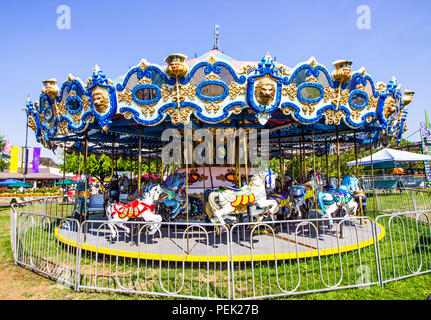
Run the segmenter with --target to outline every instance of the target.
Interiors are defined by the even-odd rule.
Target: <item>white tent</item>
[[[387,148],[385,148],[369,156],[359,159],[358,160],[358,165],[367,165],[385,162],[401,163],[404,162],[427,161],[431,161],[431,156],[398,150]],[[353,166],[357,164],[355,160],[347,163],[348,166]]]

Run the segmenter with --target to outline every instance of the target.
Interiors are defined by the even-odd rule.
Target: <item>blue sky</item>
[[[162,64],[165,57],[171,53],[180,52],[191,58],[212,49],[214,24],[220,24],[220,50],[237,60],[258,60],[268,52],[280,62],[291,67],[313,56],[332,71],[332,62],[341,59],[353,60],[352,70],[357,70],[363,65],[375,81],[389,81],[394,75],[405,89],[416,90],[414,100],[409,106],[407,137],[419,128],[419,122],[424,121],[424,109],[431,111],[428,103],[430,90],[428,70],[431,59],[431,1],[369,1],[340,1],[330,0],[310,1],[243,0],[209,1],[99,1],[67,0],[9,1],[0,2],[0,37],[1,41],[0,60],[1,79],[0,84],[0,133],[14,145],[23,145],[25,141],[25,113],[21,111],[29,94],[34,102],[39,97],[43,79],[56,78],[60,84],[66,80],[69,72],[85,81],[91,75],[94,65],[98,64],[109,78],[113,79],[127,72],[128,68],[137,64],[143,57],[152,63]],[[71,10],[71,30],[61,30],[57,28],[57,8],[61,5],[68,5]],[[359,5],[368,5],[371,10],[371,28],[367,30],[358,30],[356,22],[359,16],[356,10]],[[39,146],[31,130],[29,130],[29,146]],[[409,138],[417,142],[420,136],[416,134]],[[44,150],[42,156],[52,156],[51,152]]]

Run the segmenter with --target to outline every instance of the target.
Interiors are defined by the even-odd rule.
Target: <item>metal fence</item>
[[[431,204],[430,193],[418,190],[367,190],[366,217],[334,218],[335,230],[329,231],[327,219],[317,219],[277,221],[265,221],[258,223],[238,223],[229,228],[221,225],[174,223],[163,222],[159,225],[138,221],[119,223],[110,223],[102,219],[81,222],[72,218],[73,204],[60,197],[40,199],[13,205],[11,209],[11,244],[16,263],[77,290],[91,290],[198,299],[259,299],[378,285],[412,276],[431,272],[431,233],[430,222]]]

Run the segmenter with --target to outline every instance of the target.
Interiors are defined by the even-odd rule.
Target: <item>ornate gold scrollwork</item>
[[[171,116],[172,122],[174,125],[185,124],[189,122],[190,116],[192,112],[192,108],[188,107],[184,108],[171,108],[173,107],[166,109],[166,113],[170,115]]]
[[[207,102],[209,103],[205,105],[205,110],[210,113],[215,113],[220,109],[220,105],[213,101],[209,101],[211,102]]]
[[[291,101],[292,99],[292,101],[296,99],[297,89],[297,85],[294,83],[292,83],[282,89],[282,95],[284,96],[288,96]]]
[[[344,111],[340,110],[333,110],[327,109],[329,110],[325,110],[324,114],[326,118],[326,123],[329,125],[339,125],[342,117],[344,115]]]
[[[90,97],[88,96],[84,95],[80,98],[82,99],[82,105],[84,110],[86,110],[90,108]]]
[[[229,95],[230,99],[234,99],[238,96],[241,95],[245,95],[246,89],[245,87],[241,86],[240,86],[235,82],[231,82],[229,86]]]
[[[55,107],[58,117],[60,117],[65,114],[66,114],[66,109],[65,102],[63,101],[59,102],[61,103],[56,102],[55,105]]]
[[[68,122],[65,120],[64,120],[58,123],[58,125],[59,131],[61,135],[63,135],[67,134],[68,130]]]
[[[220,76],[216,74],[212,74],[212,73],[210,74],[205,76],[205,79],[210,80],[216,80],[220,79]]]
[[[147,117],[148,117],[153,115],[155,111],[154,105],[155,104],[151,105],[142,106],[141,112]]]
[[[133,100],[132,97],[132,91],[127,88],[122,92],[119,92],[118,94],[118,98],[119,102],[124,102],[128,104],[128,105],[132,105],[131,104]]]
[[[238,71],[238,75],[248,74],[253,71],[254,71],[257,67],[254,65],[247,64],[249,65],[242,66],[242,69],[239,73]]]
[[[28,119],[29,119],[28,126],[34,131],[38,130],[37,129],[36,121],[35,120],[33,115],[30,115]]]

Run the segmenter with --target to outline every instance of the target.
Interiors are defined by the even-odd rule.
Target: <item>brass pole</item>
[[[284,184],[284,160],[282,156],[282,151],[280,141],[281,143],[281,134],[279,130],[278,134],[279,142],[279,156],[280,172],[281,178],[280,176],[281,186],[281,190],[283,190]]]
[[[302,142],[303,160],[303,168],[302,179],[305,180],[306,178],[307,173],[305,172],[307,171],[306,164],[306,158],[305,143],[304,132],[304,128],[302,124],[301,129],[301,136]]]
[[[356,176],[359,180],[359,175],[358,158],[358,151],[356,137],[356,131],[354,134],[354,142],[355,158]],[[359,197],[360,215],[361,216],[363,216],[364,215],[362,205],[362,197]],[[362,220],[361,221],[362,223]]]
[[[374,180],[374,170],[372,154],[373,150],[372,145],[371,131],[370,134],[370,148],[371,166],[372,184],[372,190],[374,197],[374,222],[376,218],[377,205],[376,204],[377,199],[375,191]]]
[[[312,150],[313,158],[313,170],[314,184],[314,188],[313,193],[315,205],[315,212],[316,224],[317,234],[319,234],[319,222],[318,218],[319,218],[318,214],[317,201],[317,187],[316,178],[315,159],[314,140],[314,126],[312,129],[312,144],[313,152]]]
[[[85,136],[85,144],[84,163],[84,172],[86,180],[85,181],[85,188],[84,195],[85,199],[84,204],[84,220],[85,220],[87,212],[86,202],[88,186],[88,171],[87,167],[88,153],[88,131],[86,131]]]
[[[65,184],[64,186],[65,177],[65,173],[66,167],[65,169],[66,161],[65,144],[65,142],[64,141],[63,148],[63,178],[62,195],[62,206],[61,210],[62,216],[63,217],[64,198],[64,192]]]
[[[336,136],[337,154],[337,164],[338,182],[338,187],[342,186],[341,185],[341,180],[340,163],[340,150],[339,139],[338,126],[336,126]]]
[[[189,212],[188,193],[188,188],[189,174],[188,161],[188,157],[189,145],[187,144],[185,144],[184,160],[186,167],[186,218],[187,228],[189,225]],[[189,254],[189,230],[187,230],[187,254]]]
[[[141,174],[142,156],[142,126],[139,126],[139,136],[138,149],[139,147],[138,156],[138,198],[140,197],[141,193]]]
[[[328,151],[328,146],[326,136],[325,139],[325,149],[326,165],[326,184],[328,185],[330,181],[328,180],[330,179],[329,172],[329,168]]]

